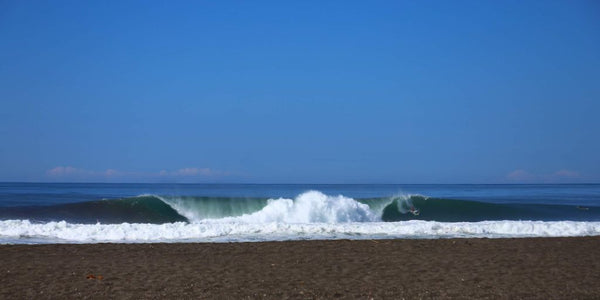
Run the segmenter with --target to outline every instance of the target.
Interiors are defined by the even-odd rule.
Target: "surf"
[[[572,205],[507,203],[492,203],[468,200],[436,198],[415,194],[400,194],[390,197],[355,199],[341,195],[327,195],[319,191],[307,191],[293,198],[245,198],[241,199],[231,198],[220,199],[206,198],[177,198],[159,197],[192,223],[210,219],[215,221],[228,222],[264,223],[272,222],[289,223],[341,223],[364,222],[393,222],[415,220],[446,222],[473,222],[497,220],[517,220],[550,221],[568,220],[575,221],[600,221],[600,208],[594,206],[584,207]]]
[[[117,242],[122,243],[153,242],[242,242],[298,240],[349,239],[438,238],[506,238],[529,237],[588,236],[600,235],[600,222],[556,221],[552,222],[536,221],[496,221],[474,222],[442,222],[417,220],[394,222],[342,223],[333,224],[323,223],[250,223],[205,221],[197,223],[180,222],[160,224],[123,223],[119,224],[74,224],[63,221],[56,222],[36,223],[25,220],[0,220],[0,243],[83,243]]]
[[[600,235],[600,208],[595,206],[587,206],[515,203],[493,203],[468,200],[438,198],[415,194],[397,194],[390,197],[368,198],[353,198],[342,195],[329,195],[312,189],[290,198],[175,196],[144,194],[138,196],[42,206],[2,207],[0,211],[0,243],[45,243],[146,242],[223,242],[313,239],[378,239],[395,238],[532,237]]]
[[[393,222],[415,220],[446,222],[471,222],[504,220],[558,221],[562,220],[579,221],[600,221],[600,208],[593,206],[581,206],[558,204],[493,203],[468,200],[435,198],[416,194],[398,194],[391,197],[369,198],[353,198],[342,195],[329,195],[313,190],[304,192],[292,198],[228,197],[166,196],[147,194],[132,197],[89,201],[43,206],[5,207],[0,211],[0,220],[17,219],[26,219],[35,222],[66,221],[70,223],[93,224],[143,223],[156,224],[182,222],[197,223],[209,220],[216,222],[261,223],[296,223],[300,224],[323,223],[331,224],[344,223]]]

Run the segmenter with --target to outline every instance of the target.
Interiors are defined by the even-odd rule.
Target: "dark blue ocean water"
[[[230,184],[108,184],[66,183],[0,183],[0,243],[124,242],[233,241],[255,241],[301,239],[324,239],[484,237],[565,236],[600,235],[600,184],[532,185],[280,185]]]
[[[447,221],[461,221],[461,209],[464,210],[465,221],[472,221],[492,219],[513,219],[509,213],[514,213],[517,219],[552,220],[600,220],[598,209],[600,205],[600,184],[506,185],[365,185],[355,184],[351,185],[265,184],[114,184],[92,183],[0,183],[0,219],[28,218],[28,212],[32,212],[31,218],[43,220],[58,220],[61,216],[58,211],[74,210],[73,214],[79,213],[85,215],[86,204],[95,203],[99,201],[129,199],[142,195],[154,195],[170,199],[185,199],[185,201],[210,201],[213,210],[220,200],[225,206],[237,203],[248,206],[248,210],[241,209],[240,213],[245,213],[262,208],[268,199],[288,198],[292,199],[308,191],[318,191],[326,195],[334,196],[341,195],[371,204],[378,199],[388,199],[403,195],[417,195],[427,197],[427,201],[413,197],[413,205],[420,210],[420,217],[426,216],[429,212],[425,209],[436,210],[434,215],[441,221],[445,221],[444,211],[452,213],[454,217]],[[522,208],[541,208],[528,215]],[[103,219],[101,215],[94,215],[92,219],[79,221],[97,221]],[[407,214],[405,219],[419,219],[419,215]],[[40,211],[39,207],[58,207],[62,209],[48,209]],[[479,209],[481,213],[481,218],[473,217]],[[98,209],[98,205],[89,207],[90,210]],[[494,214],[494,210],[507,212]],[[121,221],[127,221],[127,216],[123,216]],[[80,204],[77,206],[70,206],[66,204]],[[53,212],[57,214],[56,218],[52,217]],[[116,213],[107,209],[107,213]]]

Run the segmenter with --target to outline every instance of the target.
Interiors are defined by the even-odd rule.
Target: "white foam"
[[[426,221],[382,222],[316,223],[288,223],[276,222],[258,223],[211,221],[195,223],[141,224],[73,224],[65,222],[32,223],[27,220],[0,220],[0,243],[77,243],[122,242],[130,243],[141,242],[225,242],[318,239],[370,239],[393,238],[474,238],[533,237],[584,236],[600,235],[600,222],[583,222],[565,221],[553,222],[531,221],[497,221],[449,223]]]
[[[299,195],[294,199],[285,198],[273,199],[269,199],[266,206],[258,211],[241,215],[236,217],[218,217],[219,222],[235,222],[258,223],[276,222],[295,223],[332,223],[365,222],[380,221],[380,212],[376,212],[371,210],[368,205],[359,202],[351,198],[340,196],[329,196],[317,191],[309,191]],[[192,222],[201,222],[210,218],[205,214],[201,214],[199,209],[184,202],[179,199],[168,199],[156,196]]]
[[[269,200],[267,205],[259,211],[251,214],[247,214],[239,217],[225,218],[220,220],[227,222],[264,223],[278,222],[283,223],[326,223],[330,224],[354,222],[369,222],[378,221],[379,217],[375,213],[371,211],[368,205],[356,201],[356,200],[342,196],[329,196],[317,191],[309,191],[298,196],[295,200],[282,198]]]

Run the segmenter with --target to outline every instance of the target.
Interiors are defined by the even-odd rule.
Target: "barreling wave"
[[[215,222],[277,223],[341,223],[364,222],[392,222],[414,220],[449,222],[472,222],[498,220],[511,220],[556,221],[566,220],[577,221],[600,221],[600,207],[583,207],[571,205],[525,204],[501,204],[462,200],[435,198],[419,195],[400,195],[382,198],[355,199],[342,196],[329,196],[317,191],[308,191],[293,199],[283,198],[274,199],[256,198],[212,198],[200,197],[176,198],[158,197],[191,222],[200,222],[208,220]]]
[[[498,204],[474,201],[431,198],[420,195],[400,195],[384,198],[355,199],[343,196],[329,196],[317,191],[308,191],[292,199],[283,198],[171,197],[152,195],[45,206],[6,207],[0,208],[0,243],[145,242],[175,242],[188,241],[221,242],[312,239],[442,238],[453,237],[524,237],[600,235],[600,207],[583,207],[567,205],[523,204]]]
[[[266,198],[194,197],[180,197],[149,195],[118,199],[102,200],[47,206],[12,207],[0,209],[0,220],[25,219],[35,222],[66,221],[70,223],[93,224],[144,223],[159,224],[179,222],[197,223],[204,222],[277,223],[303,224],[320,223],[334,224],[345,223],[389,222],[416,220],[447,222],[469,222],[505,220],[558,221],[600,221],[600,207],[583,207],[567,205],[529,204],[498,204],[474,201],[431,198],[420,195],[400,195],[382,198],[354,199],[340,195],[330,196],[317,191],[311,191],[300,194],[293,199],[287,198],[270,199]]]
[[[580,221],[600,221],[600,207],[585,207],[573,205],[527,204],[504,203],[502,204],[463,200],[432,198],[417,195],[396,197],[383,208],[381,216],[382,221],[393,221],[420,220],[446,222],[474,222],[494,220],[516,220],[559,221],[563,220]]]

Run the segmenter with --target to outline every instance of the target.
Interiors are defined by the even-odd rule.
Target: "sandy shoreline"
[[[579,237],[573,238],[468,239],[333,241],[306,241],[212,244],[203,243],[177,244],[110,244],[0,245],[0,298],[62,298],[67,297],[120,298],[162,298],[166,297],[191,298],[391,298],[536,298],[540,299],[599,298],[600,292],[600,237]]]

